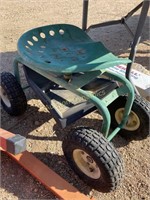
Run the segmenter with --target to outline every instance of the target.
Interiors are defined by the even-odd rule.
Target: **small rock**
[[[38,190],[36,187],[33,191],[36,193]]]
[[[58,162],[58,164],[62,164],[63,163],[60,159]]]
[[[35,121],[34,123],[37,127],[40,123],[39,121]]]

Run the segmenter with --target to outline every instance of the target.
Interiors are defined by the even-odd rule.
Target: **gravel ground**
[[[146,200],[150,199],[149,179],[150,175],[149,153],[149,138],[141,140],[141,137],[131,141],[126,140],[118,135],[113,139],[113,143],[123,158],[125,166],[125,174],[124,179],[120,187],[116,191],[106,194],[94,191],[80,180],[69,167],[64,157],[61,146],[65,134],[69,133],[71,129],[78,125],[88,125],[99,130],[101,125],[101,118],[97,113],[93,113],[81,119],[73,125],[63,129],[58,126],[52,116],[30,88],[25,92],[28,100],[28,108],[24,115],[17,117],[11,117],[1,108],[1,127],[14,133],[24,135],[27,139],[27,150],[31,152],[38,158],[85,194],[88,195],[92,193],[96,200],[104,199],[107,200]],[[44,0],[26,0],[22,1],[16,0],[0,0],[0,27],[0,59],[1,71],[12,71],[12,64],[16,54],[16,47],[17,41],[22,33],[34,27],[50,24],[63,23],[69,23],[81,27],[82,11],[82,1],[78,0],[74,1],[64,0],[52,1]],[[1,183],[0,192],[2,200],[8,199],[12,200],[23,199],[56,199],[56,197],[47,190],[23,169],[5,154],[1,152]],[[109,0],[105,3],[101,0],[96,0],[90,3],[88,25],[112,19],[119,19],[140,2],[137,0],[132,1],[128,0],[124,1],[120,0],[113,2]],[[118,25],[114,27],[99,28],[88,33],[94,40],[103,42],[114,54],[126,57],[129,53],[129,46],[131,39],[124,27]],[[141,64],[148,69],[149,63],[149,15],[145,25],[140,45],[138,47],[136,62]],[[134,31],[138,19],[139,11],[128,21]],[[25,83],[24,73],[21,73],[21,77],[22,83]]]

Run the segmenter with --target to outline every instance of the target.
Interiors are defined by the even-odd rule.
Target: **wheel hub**
[[[128,120],[125,126],[124,125],[124,129],[131,131],[133,131],[137,130],[140,126],[140,120],[136,113],[132,111],[131,111],[129,115]],[[123,118],[124,110],[124,108],[119,108],[115,113],[115,118],[118,124],[120,124]]]
[[[0,96],[2,100],[5,104],[7,107],[11,107],[11,104],[9,99],[5,91],[2,87],[1,85],[0,88]]]
[[[96,163],[91,156],[84,151],[80,149],[75,149],[73,152],[73,158],[76,164],[81,171],[85,174],[91,178],[96,179],[100,178],[101,174],[100,170],[97,165]]]

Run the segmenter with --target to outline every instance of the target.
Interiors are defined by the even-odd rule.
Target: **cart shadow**
[[[9,193],[13,193],[14,195],[20,199],[57,199],[53,193],[52,193],[48,190],[39,182],[28,173],[20,166],[14,161],[4,153],[2,151],[1,156],[1,178],[2,176],[1,184],[1,188],[8,191]],[[72,170],[68,165],[65,160],[64,156],[60,156],[55,154],[47,153],[33,153],[33,155],[41,161],[56,173],[76,188],[82,193],[86,195],[89,195],[92,189],[83,182]],[[12,181],[5,181],[5,179],[11,180],[9,179],[12,178]],[[67,191],[66,187],[63,189]],[[18,181],[13,181],[13,179],[17,180]],[[10,170],[10,166],[12,166],[11,168]]]
[[[75,173],[70,167],[67,162],[64,156],[64,155],[53,154],[51,153],[50,153],[37,152],[32,154],[46,165],[53,170],[64,179],[79,190],[80,192],[86,194],[84,195],[88,195],[92,189],[83,182]]]
[[[5,191],[9,192],[10,194],[13,193],[13,194],[16,198],[21,200],[22,199],[57,199],[50,191],[46,190],[44,186],[34,178],[20,166],[6,154],[3,152],[1,152],[1,188]]]
[[[55,121],[51,112],[47,110],[43,104],[38,102],[38,104],[36,105],[30,105],[28,104],[26,112],[22,115],[21,116],[13,117],[9,115],[1,108],[1,128],[5,129],[12,132],[16,134],[19,134],[23,136],[29,140],[37,141],[63,141],[65,136],[66,135],[72,132],[77,127],[89,127],[96,130],[100,132],[102,126],[102,122],[103,122],[101,117],[96,110],[94,114],[94,112],[88,116],[83,117],[65,128],[62,129],[60,125]],[[113,138],[112,142],[116,148],[118,148],[126,146],[133,140],[143,140],[143,136],[139,136],[128,138],[124,138],[118,134]],[[41,106],[43,107],[42,111],[40,107]],[[110,130],[110,134],[112,131],[114,130]],[[34,99],[35,101],[35,97],[34,95]]]
[[[2,121],[1,125],[2,128],[10,131],[16,134],[19,134],[23,136],[34,143],[36,140],[36,142],[53,141],[51,142],[59,141],[63,141],[66,135],[69,134],[74,131],[76,127],[89,127],[100,132],[102,125],[102,120],[100,116],[99,119],[94,118],[94,114],[93,112],[92,117],[88,118],[89,117],[84,117],[78,120],[72,124],[63,129],[58,125],[60,124],[56,123],[51,113],[49,112],[39,112],[38,107],[30,106],[28,104],[28,108],[24,115],[23,115],[19,117],[12,117],[10,116],[2,110]],[[133,140],[142,140],[143,138],[139,136],[140,137],[136,136],[135,138],[124,138],[118,134],[113,138],[112,142],[115,147],[118,148],[126,146]],[[12,125],[9,129],[8,127],[8,120],[10,125],[11,123]],[[99,114],[96,114],[96,118],[97,116]],[[110,132],[112,131],[111,129]]]

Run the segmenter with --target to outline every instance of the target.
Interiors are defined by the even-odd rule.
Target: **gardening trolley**
[[[84,116],[94,111],[99,112],[103,119],[101,130],[97,131],[89,127],[78,127],[71,133],[65,136],[62,146],[66,159],[74,171],[78,174],[80,178],[93,188],[103,192],[107,192],[116,188],[122,178],[123,170],[122,160],[114,147],[110,142],[118,132],[125,137],[138,135],[147,137],[149,129],[148,125],[149,121],[148,116],[148,103],[141,97],[134,95],[134,89],[130,81],[121,75],[108,71],[108,68],[121,64],[126,64],[131,63],[130,59],[119,58],[111,53],[101,42],[94,42],[85,31],[73,25],[65,24],[57,24],[40,27],[33,29],[23,34],[18,41],[18,55],[14,62],[14,68],[15,76],[7,72],[2,72],[1,77],[1,90],[2,104],[5,110],[11,115],[19,115],[25,112],[27,105],[27,101],[23,90],[20,84],[20,79],[19,70],[20,64],[22,64],[28,84],[36,93],[47,108],[53,115],[55,119],[63,128]]]

